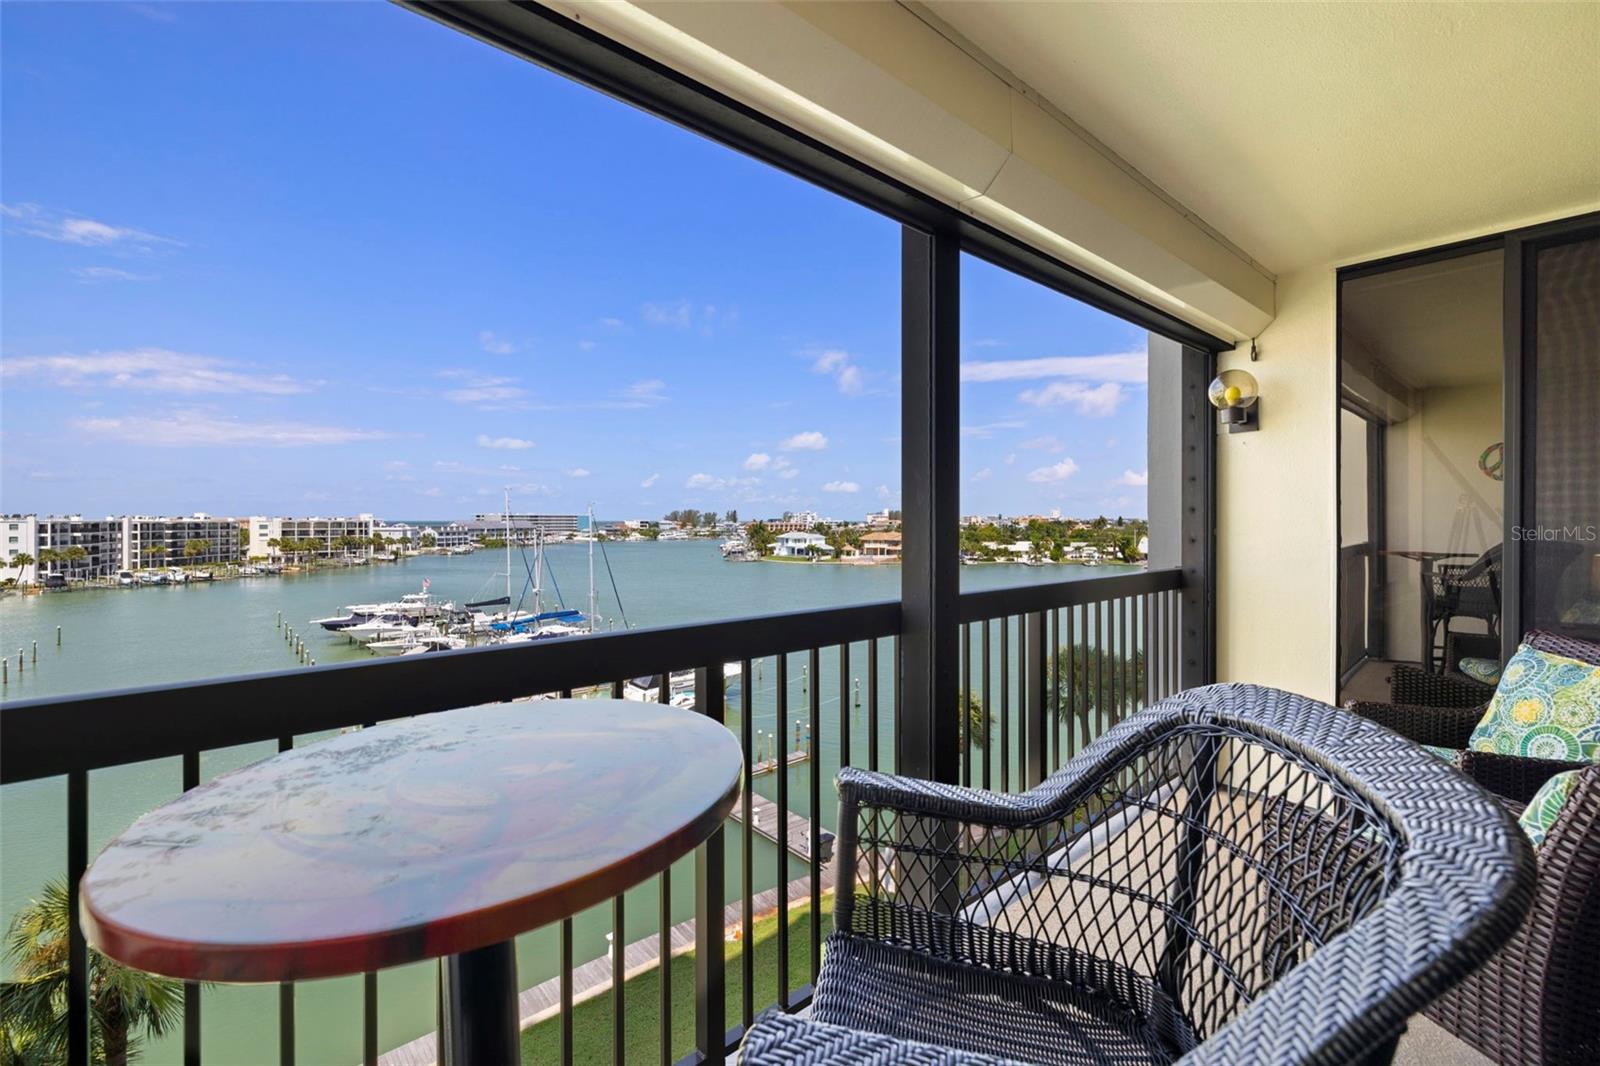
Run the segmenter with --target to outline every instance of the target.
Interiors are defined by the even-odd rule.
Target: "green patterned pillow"
[[[1545,782],[1535,794],[1519,818],[1519,824],[1535,847],[1540,846],[1555,823],[1563,807],[1577,786],[1581,770],[1573,770],[1554,775]]]
[[[1487,710],[1468,741],[1469,750],[1564,761],[1600,761],[1600,667],[1573,659],[1544,652],[1523,644],[1507,665]]]
[[[1461,673],[1470,678],[1486,685],[1496,685],[1500,679],[1501,669],[1499,661],[1494,659],[1473,657],[1464,657],[1459,660],[1457,667]]]

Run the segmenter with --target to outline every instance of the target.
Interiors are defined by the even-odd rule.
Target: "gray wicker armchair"
[[[1064,1064],[1387,1062],[1407,1019],[1492,954],[1515,930],[1533,890],[1532,856],[1505,808],[1442,762],[1354,715],[1293,695],[1255,686],[1219,685],[1185,692],[1122,722],[1037,789],[1015,796],[846,769],[840,773],[839,894],[810,1018],[769,1015],[753,1026],[743,1046],[746,1063],[980,1063],[1003,1060]]]

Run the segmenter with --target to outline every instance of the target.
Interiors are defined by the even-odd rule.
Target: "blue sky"
[[[592,502],[603,517],[656,517],[669,508],[736,509],[747,518],[807,507],[842,519],[899,502],[899,232],[896,224],[773,169],[386,4],[81,4],[1,5],[0,310],[0,509],[46,513],[374,513],[389,517],[454,517],[497,508],[506,485],[518,510],[580,510]],[[1143,515],[1145,458],[1144,334],[1133,327],[972,259],[963,260],[963,510]]]

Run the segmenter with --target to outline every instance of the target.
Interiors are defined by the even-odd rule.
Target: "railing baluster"
[[[1105,612],[1106,604],[1103,599],[1095,602],[1095,712],[1094,733],[1096,737],[1102,734],[1106,729],[1107,703],[1105,696]]]
[[[1011,616],[1003,616],[998,620],[999,632],[999,723],[1000,791],[1010,792],[1010,768],[1012,743],[1009,717],[1010,699],[1010,640]]]
[[[868,639],[868,674],[870,678],[868,689],[868,727],[869,733],[868,768],[875,773],[878,769],[879,729],[878,702],[879,698],[879,642],[877,638]]]
[[[774,833],[777,838],[777,900],[778,904],[777,951],[778,1004],[786,1011],[790,1006],[789,954],[788,868],[789,852],[785,842],[788,820],[788,789],[789,765],[787,744],[789,731],[788,710],[789,685],[788,676],[788,654],[779,654],[776,661],[776,705],[774,746],[777,812]]]
[[[724,1061],[726,1046],[726,942],[724,936],[724,900],[726,881],[726,835],[721,825],[695,850],[695,1026],[698,1061],[717,1065]],[[725,722],[726,702],[723,663],[698,667],[695,676],[696,712],[721,725]]]
[[[1074,606],[1069,606],[1066,610],[1066,626],[1064,646],[1067,654],[1067,665],[1066,672],[1067,680],[1065,713],[1066,717],[1066,744],[1065,761],[1075,757],[1080,748],[1078,742],[1079,729],[1077,711],[1079,702],[1077,696],[1077,652],[1074,645],[1075,637],[1074,616],[1078,609]]]
[[[201,990],[198,982],[185,982],[183,988],[184,1015],[183,1030],[183,1066],[198,1066],[201,1061]],[[200,756],[198,750],[184,753],[182,760],[182,789],[186,792],[198,786],[200,775]]]
[[[1050,641],[1051,682],[1047,698],[1047,712],[1051,727],[1051,743],[1050,768],[1052,772],[1062,764],[1061,751],[1061,724],[1060,691],[1062,646],[1061,641],[1061,608],[1052,608],[1051,612]]]
[[[365,1066],[377,1066],[379,1037],[378,1032],[378,975],[374,972],[366,972],[363,976],[363,1057]]]
[[[839,764],[841,768],[852,765],[851,754],[851,692],[849,672],[850,657],[849,644],[842,644],[838,646],[840,714],[839,723],[839,741],[840,745]]]
[[[611,951],[612,995],[612,1066],[625,1066],[626,1052],[625,1004],[626,998],[625,984],[626,972],[625,942],[626,938],[625,905],[624,895],[619,894],[612,901],[612,936]],[[619,681],[615,688],[622,688]]]
[[[86,770],[74,770],[67,774],[67,886],[68,900],[67,1061],[70,1066],[89,1066],[91,1048],[88,955],[79,917],[79,886],[88,864],[88,774]]]
[[[282,982],[279,986],[279,1066],[294,1066],[296,1054],[295,1045],[295,988],[291,982]],[[280,753],[292,750],[294,743],[294,736],[279,736],[277,746]]]
[[[974,748],[971,708],[972,701],[971,682],[971,623],[963,623],[961,627],[960,702],[960,712],[962,716],[959,733],[964,740],[962,755],[962,784],[969,788],[972,783],[972,765]]]
[[[671,967],[672,944],[671,939],[672,914],[671,903],[671,866],[662,870],[659,879],[659,926],[658,965],[660,998],[659,1007],[659,1059],[661,1066],[671,1066],[673,1059]]]
[[[990,729],[990,720],[994,706],[991,687],[991,621],[986,619],[980,623],[982,627],[980,644],[982,693],[980,701],[981,713],[981,726],[984,739],[982,746],[982,789],[991,789],[991,767],[994,742]]]
[[[574,1054],[573,1011],[573,920],[569,917],[559,922],[559,1034],[560,1060],[563,1066],[571,1066]]]
[[[741,859],[741,1024],[748,1030],[754,1019],[754,950],[753,930],[754,858],[753,804],[754,778],[749,771],[755,761],[753,753],[753,702],[751,660],[741,661],[740,688],[741,744],[747,767],[741,798],[742,853]]]
[[[821,828],[820,705],[820,649],[813,647],[809,652],[809,670],[810,674],[808,735],[809,757],[809,861],[810,914],[810,984],[814,987],[821,965],[821,891],[820,832]]]

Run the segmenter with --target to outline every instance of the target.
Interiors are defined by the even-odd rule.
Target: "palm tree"
[[[5,953],[12,965],[13,978],[0,985],[0,1062],[18,1065],[65,1061],[68,1032],[66,1009],[69,959],[68,896],[64,882],[50,881],[39,898],[18,912],[7,930]],[[160,1036],[178,1024],[182,1016],[182,983],[124,967],[91,950],[89,954],[89,983],[92,1063],[124,1066],[139,1054],[144,1038]]]
[[[69,573],[76,570],[78,564],[88,557],[88,550],[81,545],[71,545],[61,553],[62,557],[68,564]]]
[[[161,557],[165,555],[167,550],[164,545],[158,544],[148,546],[144,550],[144,554],[148,562],[152,562],[158,565]]]
[[[18,577],[20,582],[21,572],[30,566],[34,565],[36,561],[33,555],[26,552],[20,552],[12,557],[9,566],[18,568]]]
[[[207,553],[210,549],[211,545],[209,540],[202,538],[194,538],[187,541],[183,550],[185,557],[191,560]]]

